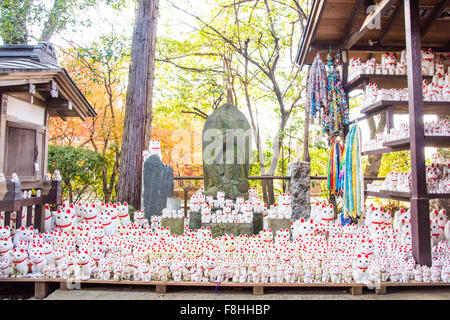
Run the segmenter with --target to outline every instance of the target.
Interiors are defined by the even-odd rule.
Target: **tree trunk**
[[[306,162],[310,162],[309,143],[309,124],[310,120],[309,111],[308,107],[305,104],[305,111],[304,130],[304,136],[302,149],[302,160]]]
[[[69,179],[67,182],[66,180],[66,184],[68,188],[69,198],[69,203],[73,203],[73,192],[72,185]]]
[[[151,3],[150,12],[149,11],[150,27],[149,59],[148,82],[148,88],[147,105],[145,131],[145,141],[144,149],[148,144],[151,138],[152,127],[153,109],[153,87],[155,75],[155,57],[157,37],[157,27],[159,8],[159,0],[146,0]]]
[[[52,8],[49,14],[48,18],[44,24],[44,27],[40,36],[40,42],[49,42],[56,30],[61,30],[64,26],[65,22],[61,21],[60,18],[62,14],[65,14],[68,9],[68,4],[66,1],[54,0]]]
[[[147,128],[151,128],[151,122],[152,114],[148,112],[150,102],[151,105],[152,83],[154,79],[149,77],[154,75],[154,58],[157,16],[158,10],[159,0],[141,0],[138,4],[133,36],[131,52],[131,61],[129,71],[129,82],[127,90],[125,117],[120,163],[117,199],[121,202],[127,202],[140,210],[141,202],[142,174],[142,155],[146,141],[146,134],[150,133]]]
[[[368,157],[367,164],[364,171],[364,176],[371,176],[375,177],[379,175],[378,174],[381,163],[382,158],[382,154],[378,154],[376,155],[372,155]],[[373,116],[368,118],[368,122],[370,133],[370,139],[374,139],[376,136],[376,134],[383,132],[386,125],[386,113],[380,113],[380,119],[377,126]],[[369,182],[370,181],[365,181],[365,188]]]

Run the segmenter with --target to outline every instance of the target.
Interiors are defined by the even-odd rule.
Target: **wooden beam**
[[[448,0],[442,0],[440,4],[435,6],[429,18],[425,24],[421,31],[421,37],[423,38],[429,31],[433,24],[447,6],[449,2]]]
[[[397,52],[401,51],[405,49],[405,46],[381,46],[378,45],[374,46],[353,46],[351,50],[352,51],[356,51],[379,52],[392,51]],[[447,46],[441,47],[428,47],[427,45],[427,48],[431,48],[434,52],[450,52],[450,44],[445,45]]]
[[[20,85],[2,86],[0,87],[0,91],[3,92],[18,92],[23,93],[21,92],[26,92],[32,95],[34,95],[36,91],[36,85],[34,84],[29,83],[27,84]]]
[[[427,195],[426,183],[425,154],[425,143],[423,117],[423,111],[424,107],[422,87],[421,36],[420,32],[419,9],[418,1],[412,0],[404,0],[406,53],[407,57],[407,67],[409,106],[410,147],[411,155],[411,182],[412,180],[410,205],[411,217],[412,247],[415,260],[418,264],[431,266],[430,222],[429,221],[429,201]]]
[[[310,51],[315,50],[311,44],[312,38],[313,40],[317,31],[317,27],[320,20],[324,11],[325,5],[326,7],[327,0],[323,0],[319,1],[314,1],[312,9],[310,14],[308,18],[307,24],[303,33],[299,47],[299,50],[295,61],[298,66],[302,67],[305,61],[307,56]]]
[[[58,98],[59,94],[58,88],[56,83],[55,81],[51,81],[49,82],[36,85],[36,89],[39,91],[45,92],[49,92],[52,99],[53,98]]]
[[[61,100],[51,100],[47,102],[47,107],[53,110],[72,110],[73,108],[72,102],[71,101]]]
[[[402,4],[402,0],[400,0],[395,9],[395,10],[392,15],[388,24],[383,30],[383,32],[379,40],[379,44],[382,45],[387,35],[392,28],[392,27],[395,23],[401,11]]]
[[[348,35],[350,34],[353,28],[357,18],[361,11],[361,8],[362,10],[364,4],[368,4],[366,0],[359,0],[357,6],[353,12],[350,20],[346,27],[346,31],[344,35],[344,37]],[[344,38],[340,41],[344,43],[346,39]]]
[[[397,0],[384,0],[378,4],[376,9],[369,14],[364,21],[359,29],[352,34],[343,44],[343,49],[350,49],[354,44],[360,40],[365,33],[369,30],[369,26],[378,18],[381,24],[381,18],[384,14],[393,4]]]
[[[381,45],[376,45],[372,46],[366,45],[367,46],[356,45],[351,48],[350,52],[381,52],[390,51],[399,52],[405,49],[405,46]],[[314,43],[310,46],[315,50],[328,52],[331,48],[332,51],[340,51],[344,49],[342,45],[333,44],[329,45],[329,44],[318,43]],[[427,50],[429,47],[434,52],[446,52],[444,53],[450,52],[450,43],[448,43],[442,47],[437,47],[427,46]]]
[[[34,96],[30,94],[27,92],[9,92],[8,95],[15,98],[25,102],[28,103],[36,105],[41,107],[46,108],[46,102],[41,99],[37,96]]]

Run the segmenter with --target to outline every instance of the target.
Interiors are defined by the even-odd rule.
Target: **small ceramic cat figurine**
[[[448,261],[447,260],[447,264],[443,266],[441,273],[441,280],[444,282],[450,282],[450,265]]]
[[[310,234],[314,233],[314,223],[313,219],[308,220],[310,221],[305,221],[305,219],[301,218],[301,219],[296,221],[293,226],[293,239],[295,239],[299,237],[300,236],[310,233]]]
[[[327,224],[332,224],[334,220],[334,211],[332,203],[327,206],[323,205],[322,209],[319,216],[320,218],[318,221],[318,223]]]
[[[3,257],[1,258],[0,259],[0,276],[1,278],[5,278],[10,277],[13,271],[11,261],[8,259]]]
[[[369,274],[368,269],[370,265],[369,259],[368,256],[364,256],[360,254],[359,253],[356,260],[353,265],[352,272],[353,278],[355,282],[359,283],[368,284],[370,283],[369,278]]]
[[[435,55],[431,49],[426,50],[422,48],[422,74],[425,76],[433,76],[435,72],[435,68],[434,61]]]
[[[73,221],[72,216],[70,212],[64,212],[60,209],[57,209],[59,210],[53,212],[53,218],[54,224],[56,229],[62,231],[67,230],[67,231],[71,229],[73,225]]]
[[[134,224],[139,226],[143,226],[145,217],[144,211],[135,211],[134,216]]]
[[[21,230],[16,230],[15,233],[13,240],[14,246],[18,246],[16,245],[20,242],[18,241],[24,240],[29,242],[32,241],[34,233],[34,229],[35,228],[31,227],[26,228],[22,226],[20,229]]]
[[[28,273],[28,256],[27,252],[23,249],[14,249],[12,253],[12,262],[14,269],[14,274],[18,277],[23,277],[27,275]]]
[[[70,270],[67,261],[64,259],[63,258],[59,265],[57,265],[57,268],[58,276],[63,279],[69,279],[70,275]]]
[[[45,266],[46,266],[47,262],[47,261],[43,253],[41,252],[39,253],[37,253],[30,256],[30,261],[32,264],[31,270],[33,275],[31,276],[34,277],[42,277],[42,271]]]
[[[149,141],[149,157],[155,154],[159,157],[162,162],[162,155],[161,151],[160,140],[156,140],[153,139]]]
[[[100,219],[105,235],[109,236],[115,234],[115,230],[112,224],[112,221],[110,213],[107,211],[105,212],[101,212],[100,215]]]
[[[118,213],[120,220],[120,222],[122,226],[126,226],[131,223],[129,212],[128,203],[126,202],[122,204],[118,203],[118,209],[119,213]]]
[[[87,280],[91,278],[92,269],[90,264],[91,260],[91,259],[87,250],[83,251],[79,251],[76,257],[75,276],[76,280]]]
[[[43,242],[42,245],[43,252],[46,259],[49,264],[55,264],[53,249],[53,244],[50,242]]]
[[[201,219],[202,223],[210,223],[211,221],[211,207],[207,205],[205,205],[202,207],[201,214]]]
[[[290,219],[292,215],[292,209],[291,202],[292,202],[290,193],[286,193],[288,194],[283,193],[280,197],[280,205],[278,209],[278,214],[285,219]]]
[[[397,58],[395,54],[389,54],[388,51],[385,55],[384,62],[384,64],[386,67],[389,75],[395,75],[396,63]]]

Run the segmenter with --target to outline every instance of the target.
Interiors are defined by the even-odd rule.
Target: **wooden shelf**
[[[377,83],[379,89],[384,88],[388,89],[395,88],[404,88],[408,87],[407,79],[407,75],[387,75],[365,74],[361,74],[348,82],[344,88],[347,91],[351,91],[357,89],[364,89],[364,84],[373,83]],[[424,76],[423,78],[430,82],[432,78],[431,76]]]
[[[388,199],[402,201],[410,201],[411,195],[411,193],[394,191],[380,190],[380,192],[369,191],[365,190],[365,194],[366,196],[370,196]],[[450,194],[435,193],[433,194],[427,194],[427,198],[430,199],[444,199],[450,198]]]
[[[385,147],[389,147],[395,149],[409,149],[410,141],[410,137],[406,138],[384,142],[383,145]]]
[[[366,151],[361,153],[363,156],[368,155],[373,155],[394,152],[402,151],[410,149],[410,142],[409,138],[402,139],[391,141],[383,143],[383,148]],[[450,148],[450,136],[425,136],[425,146],[427,147],[446,148]]]
[[[360,110],[360,113],[366,114],[366,115],[379,113],[384,111],[388,108],[392,106],[395,114],[409,114],[409,102],[407,101],[381,100],[375,103],[365,107]],[[442,115],[446,115],[450,114],[450,102],[436,102],[424,101],[424,114]]]
[[[449,148],[450,146],[450,136],[425,136],[425,146],[428,147],[445,148]],[[383,143],[383,146],[386,147],[391,148],[396,151],[402,150],[409,149],[410,143],[410,139],[408,138],[403,138],[405,139],[401,139],[387,142]]]
[[[378,149],[371,150],[362,152],[361,154],[364,156],[374,155],[388,153],[402,151],[411,149],[409,147],[409,141],[408,144],[405,144],[393,147],[385,147]]]
[[[367,191],[366,189],[365,194],[366,196],[370,196],[394,200],[403,201],[410,201],[411,195],[411,193],[400,192],[388,191],[381,192]]]

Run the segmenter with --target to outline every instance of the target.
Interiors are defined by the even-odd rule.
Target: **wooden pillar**
[[[41,282],[35,282],[35,284],[34,297],[37,299],[44,299],[56,289],[54,283],[51,283],[43,281]]]
[[[43,213],[42,206],[43,205],[39,204],[35,206],[34,226],[34,228],[40,229],[39,230],[40,232],[44,232],[45,228],[45,219],[46,218],[42,217]]]
[[[187,210],[188,212],[187,206],[188,198],[189,186],[185,187],[183,187],[184,203],[184,217],[187,217]]]
[[[352,286],[354,287],[350,287],[350,293],[353,295],[362,295],[363,291],[362,288],[363,290],[362,286]]]
[[[254,286],[253,289],[253,295],[263,295],[264,293],[264,287],[262,286]]]
[[[10,220],[11,212],[7,211],[5,212],[4,221],[4,226],[8,226],[11,227],[11,222],[10,224],[11,218]]]
[[[27,221],[26,223],[27,227],[32,225],[33,221],[32,219],[33,213],[33,206],[28,206],[27,209]]]
[[[20,229],[22,225],[22,219],[23,211],[23,207],[19,207],[21,208],[16,212],[16,229]]]
[[[158,284],[160,285],[156,285],[156,293],[159,294],[166,294],[167,290],[167,288],[165,284]]]
[[[405,30],[407,62],[408,89],[409,97],[409,116],[411,160],[411,176],[412,182],[411,195],[411,220],[412,242],[413,256],[418,264],[431,266],[431,253],[430,234],[429,211],[429,201],[427,196],[426,183],[425,156],[424,152],[425,142],[424,135],[423,112],[424,108],[422,86],[421,39],[420,31],[419,12],[419,5],[418,1],[408,0],[404,0],[405,22]]]

